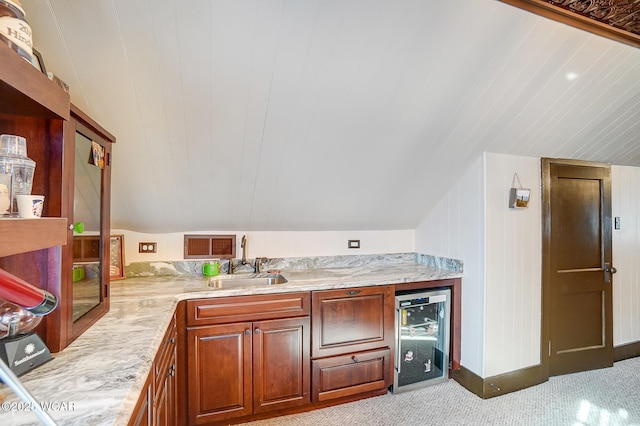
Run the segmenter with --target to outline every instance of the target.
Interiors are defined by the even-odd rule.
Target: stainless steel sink
[[[287,280],[282,274],[266,274],[261,273],[257,274],[217,276],[209,279],[208,286],[219,289],[229,289],[241,287],[265,286],[282,284],[287,282]]]

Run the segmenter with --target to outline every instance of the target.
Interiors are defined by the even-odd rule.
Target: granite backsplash
[[[262,270],[276,269],[291,270],[357,267],[371,265],[378,265],[419,264],[434,268],[463,273],[463,264],[460,260],[415,253],[395,253],[393,254],[349,255],[310,257],[268,258],[262,264]],[[134,262],[127,264],[125,270],[127,278],[155,276],[201,275],[202,265],[209,260],[189,260],[190,261]],[[246,265],[241,265],[240,259],[234,259],[235,273],[252,272],[255,260],[249,258]],[[221,273],[228,273],[228,260],[221,260]]]

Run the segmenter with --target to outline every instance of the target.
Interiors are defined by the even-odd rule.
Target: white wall
[[[464,260],[464,276],[462,287],[462,305],[461,362],[464,367],[479,375],[483,374],[484,354],[484,317],[485,313],[484,264],[484,175],[483,157],[479,157],[450,190],[447,195],[434,206],[428,216],[423,219],[416,230],[416,252]]]
[[[538,364],[540,359],[541,279],[540,159],[485,153],[469,169],[416,229],[416,251],[461,259],[464,263],[462,322],[462,365],[481,377],[488,377]],[[522,185],[531,189],[531,200],[528,209],[509,209],[508,204],[514,173],[518,173]]]
[[[541,250],[541,171],[539,158],[485,153],[485,181],[486,205],[485,306],[485,360],[484,377],[489,377],[540,363],[541,309]],[[530,189],[530,199],[527,209],[513,209],[508,207],[510,187],[519,187],[517,180],[514,185],[514,172],[518,177],[523,187]]]
[[[209,231],[200,233],[207,234],[235,234],[237,238],[237,257],[241,257],[240,240],[243,234],[247,236],[248,248],[247,254],[248,258],[263,257],[301,257],[378,254],[387,253],[401,253],[414,252],[415,243],[414,238],[415,230],[391,230],[389,231],[341,231],[319,232],[247,232]],[[148,234],[119,229],[112,229],[112,234],[125,234],[125,263],[152,261],[183,261],[184,233]],[[138,242],[157,242],[157,254],[138,253]],[[360,249],[348,249],[347,244],[350,239],[360,239]]]
[[[614,346],[640,341],[640,261],[640,207],[640,168],[634,167],[612,166],[612,217],[620,217],[621,223],[621,230],[613,230],[613,263],[618,272],[613,276]]]

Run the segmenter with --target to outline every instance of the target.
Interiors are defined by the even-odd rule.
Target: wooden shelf
[[[48,218],[32,219],[10,218],[0,218],[0,257],[9,256],[32,251],[39,250],[61,245],[66,245],[67,241],[67,218]]]
[[[68,120],[70,115],[70,100],[69,95],[46,76],[14,51],[4,43],[0,43],[0,63],[4,66],[0,67],[0,112],[18,115],[51,119],[61,119]]]

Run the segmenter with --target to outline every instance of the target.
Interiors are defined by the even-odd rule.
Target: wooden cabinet
[[[153,387],[151,381],[151,377],[149,376],[143,387],[143,390],[139,398],[130,420],[127,426],[151,426],[153,414],[152,407],[153,409],[152,397]]]
[[[16,218],[0,218],[0,267],[30,283],[55,295],[59,302],[59,307],[45,317],[36,330],[52,352],[59,352],[108,310],[108,303],[101,303],[100,308],[85,316],[82,321],[74,325],[72,298],[73,293],[72,240],[73,234],[68,227],[73,221],[74,190],[73,185],[74,152],[73,139],[78,118],[90,123],[87,117],[71,105],[69,95],[5,44],[0,42],[0,133],[23,136],[27,142],[27,155],[36,162],[33,181],[32,193],[45,195],[43,218],[36,221]],[[116,140],[112,136],[105,145],[107,161],[103,174],[102,234],[106,235],[102,257],[107,273],[103,277],[101,292],[103,302],[108,299],[108,256],[110,173],[109,159],[110,143]]]
[[[177,412],[176,408],[177,396],[177,383],[176,379],[177,365],[177,357],[176,340],[177,336],[175,318],[171,323],[156,357],[153,370],[154,378],[153,417],[153,425],[164,426],[177,425]]]
[[[154,360],[151,371],[148,376],[145,385],[128,424],[132,426],[150,425],[155,426],[178,426],[177,399],[177,333],[175,314],[167,330]]]
[[[281,295],[247,296],[187,301],[187,357],[188,361],[187,374],[188,412],[189,424],[207,424],[240,417],[303,406],[309,403],[310,370],[309,293],[290,293]]]
[[[318,402],[372,392],[384,393],[391,384],[392,352],[394,337],[393,301],[394,293],[391,286],[374,286],[368,287],[313,292],[312,299],[313,322],[312,327],[312,365],[313,373],[312,390],[313,400]]]
[[[50,292],[60,299],[63,280],[61,268],[62,256],[61,246],[67,243],[66,214],[63,204],[65,194],[63,158],[64,153],[63,132],[64,123],[70,116],[70,96],[5,44],[0,42],[0,133],[20,135],[27,140],[27,155],[36,162],[31,193],[45,195],[45,202],[41,220],[10,218],[0,218],[0,267],[34,285]],[[58,347],[49,344],[49,340],[57,340],[61,332],[58,321],[60,312],[59,308],[45,317],[36,331],[54,353]]]

